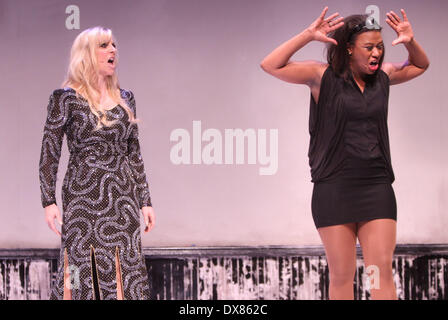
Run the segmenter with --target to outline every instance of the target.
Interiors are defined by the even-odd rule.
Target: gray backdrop
[[[1,43],[0,78],[2,124],[0,130],[2,145],[0,195],[0,247],[9,248],[39,247],[59,247],[60,239],[46,225],[40,199],[38,165],[48,97],[52,91],[60,86],[66,72],[71,44],[79,32],[89,27],[101,25],[111,28],[117,38],[120,57],[119,77],[122,88],[132,89],[136,96],[141,146],[157,218],[155,230],[142,236],[144,246],[285,245],[321,244],[312,220],[311,211],[312,186],[307,155],[309,142],[308,123],[310,93],[308,88],[283,82],[264,73],[259,66],[262,59],[277,46],[301,31],[317,17],[327,2],[288,0],[181,0],[122,1],[0,0],[0,39]],[[443,243],[448,241],[447,190],[447,106],[445,96],[448,89],[444,77],[447,73],[446,52],[448,45],[446,40],[448,1],[347,1],[331,1],[329,12],[339,11],[342,16],[363,12],[369,4],[378,5],[386,48],[386,61],[400,62],[408,57],[403,45],[391,47],[396,34],[385,22],[386,12],[404,7],[413,26],[416,38],[426,50],[431,62],[429,70],[422,76],[410,82],[391,87],[389,114],[391,153],[396,179],[393,185],[398,202],[398,243]],[[193,121],[200,121],[202,132],[225,135],[226,129],[251,129],[256,134],[267,132],[267,146],[278,160],[278,166],[272,161],[271,174],[261,176],[260,168],[267,167],[254,149],[247,148],[243,164],[174,164],[170,155],[177,142],[169,140],[172,133],[189,132],[193,148]],[[325,60],[323,43],[311,43],[292,58]],[[75,4],[80,10],[80,29],[68,30],[65,21],[73,15],[65,8]],[[60,189],[68,158],[68,150],[64,139],[57,189],[58,204],[61,210]],[[278,154],[269,138],[278,132]],[[248,161],[248,155],[256,155],[254,163]],[[221,159],[225,159],[224,140]]]

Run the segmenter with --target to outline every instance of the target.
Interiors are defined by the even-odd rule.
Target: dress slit
[[[71,300],[72,299],[71,290],[71,280],[70,271],[68,268],[68,259],[67,248],[64,248],[64,255],[63,260],[64,258],[64,264],[63,287],[63,298],[67,300]],[[68,279],[68,283],[66,282]],[[66,294],[67,291],[67,296]]]
[[[91,260],[91,273],[92,285],[93,299],[96,300],[102,300],[102,297],[101,290],[98,277],[98,273],[96,259],[94,248],[91,244],[91,252],[90,256]]]
[[[123,300],[125,300],[124,291],[123,280],[121,267],[121,263],[118,246],[116,246],[116,275],[120,274],[119,275],[119,279],[121,287],[121,291],[120,289],[121,295]],[[117,280],[117,300],[118,298],[118,278]]]

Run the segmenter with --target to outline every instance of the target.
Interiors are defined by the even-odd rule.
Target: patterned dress
[[[149,299],[149,286],[147,270],[141,248],[140,219],[140,208],[151,205],[151,201],[138,139],[138,128],[136,124],[131,124],[124,108],[119,105],[106,112],[108,120],[118,120],[114,125],[94,131],[98,119],[90,110],[87,100],[81,97],[72,88],[56,89],[49,98],[48,112],[44,128],[39,168],[42,207],[56,203],[55,192],[58,167],[64,133],[66,136],[70,157],[62,188],[62,216],[61,245],[56,282],[52,287],[50,299],[62,299],[64,288],[64,253],[67,253],[72,299],[117,299],[116,262],[116,254],[119,258],[124,299]],[[135,100],[132,92],[120,89],[121,95],[136,116]]]

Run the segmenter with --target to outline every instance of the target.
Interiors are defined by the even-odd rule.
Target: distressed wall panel
[[[277,247],[257,248],[161,248],[144,250],[153,299],[174,300],[246,299],[257,300],[267,299],[282,300],[313,300],[328,299],[329,274],[323,248],[315,247],[297,248]],[[448,299],[448,245],[412,246],[397,246],[393,264],[393,269],[398,298],[407,300]],[[55,280],[57,264],[58,250],[38,249],[30,250],[0,250],[0,299],[31,300],[48,299],[50,292],[50,284]],[[358,246],[357,272],[354,281],[355,300],[370,299],[369,289],[369,280],[365,273],[365,266]]]

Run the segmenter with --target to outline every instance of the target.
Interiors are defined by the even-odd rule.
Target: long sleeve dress
[[[64,133],[67,137],[67,143],[70,154],[68,166],[62,185],[62,212],[61,245],[56,282],[52,286],[50,299],[62,299],[64,290],[64,268],[70,272],[70,284],[72,292],[72,299],[117,299],[116,262],[117,255],[120,262],[118,271],[121,275],[124,299],[149,299],[149,289],[148,276],[141,246],[140,219],[140,208],[152,205],[138,138],[138,128],[136,124],[131,124],[124,108],[119,105],[106,112],[109,120],[118,119],[114,125],[95,131],[97,118],[90,110],[87,100],[80,96],[71,88],[56,89],[50,96],[44,128],[39,168],[42,207],[56,203],[55,192],[58,168]],[[121,95],[136,116],[135,97],[131,91],[120,89]],[[64,253],[68,259],[68,266],[64,265]]]

